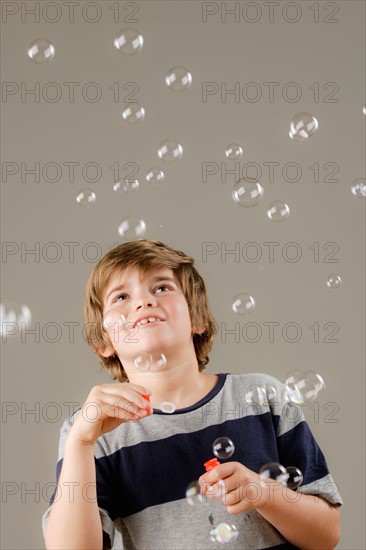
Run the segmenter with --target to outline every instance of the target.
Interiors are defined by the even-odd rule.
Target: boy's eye
[[[125,299],[128,295],[125,293],[120,293],[122,294],[118,294],[114,299],[113,302],[122,301],[126,300]],[[170,290],[170,287],[166,285],[158,285],[160,286],[156,287],[154,291],[158,293],[162,293],[158,291],[161,289],[166,290]]]
[[[156,289],[156,291],[160,289],[168,289],[168,290],[171,288],[166,285],[158,285],[160,286],[156,287],[155,291]]]

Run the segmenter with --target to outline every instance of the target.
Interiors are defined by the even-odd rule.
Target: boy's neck
[[[200,372],[196,360],[187,364],[169,368],[160,372],[138,373],[134,373],[129,376],[129,382],[142,385],[151,391],[151,403],[156,406],[165,401],[172,402],[177,409],[185,408],[193,405],[206,396],[215,386],[218,378],[215,374]]]

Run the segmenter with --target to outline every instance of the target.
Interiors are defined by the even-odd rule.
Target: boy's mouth
[[[140,327],[152,324],[157,324],[165,321],[165,320],[157,316],[148,316],[150,317],[145,317],[141,319],[134,323],[134,328],[136,327]]]

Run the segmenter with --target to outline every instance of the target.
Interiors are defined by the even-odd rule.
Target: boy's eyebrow
[[[156,276],[151,279],[151,282],[155,283],[157,282],[166,281],[170,281],[176,284],[177,284],[175,279],[171,277],[167,276],[166,277],[162,276]],[[106,298],[106,302],[107,301],[113,293],[124,289],[129,286],[127,285],[129,284],[122,284],[112,289],[108,294]]]

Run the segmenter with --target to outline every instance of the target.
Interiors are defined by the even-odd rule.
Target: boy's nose
[[[146,307],[154,307],[152,306],[156,305],[155,300],[150,296],[142,296],[136,299],[136,309],[140,309]]]

